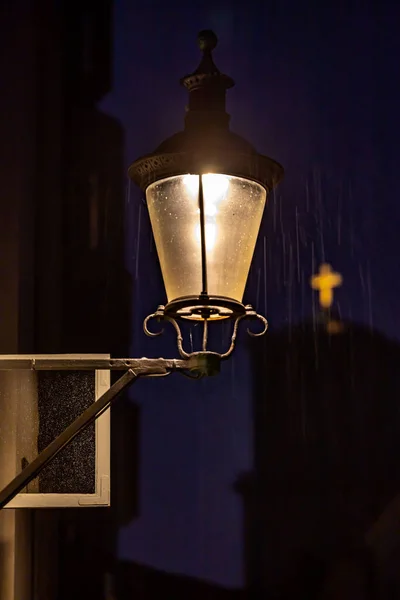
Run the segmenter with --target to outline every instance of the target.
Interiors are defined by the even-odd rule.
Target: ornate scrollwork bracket
[[[177,347],[179,354],[183,359],[187,359],[194,355],[198,354],[198,352],[193,352],[189,353],[184,350],[183,345],[183,338],[180,326],[175,318],[165,314],[165,307],[161,304],[155,313],[149,315],[144,319],[143,327],[145,334],[151,337],[156,337],[160,335],[164,332],[163,328],[159,331],[153,332],[148,327],[149,322],[153,319],[160,321],[167,321],[171,323],[176,331],[177,339]],[[229,357],[232,353],[235,347],[240,321],[247,319],[255,321],[256,320],[260,321],[263,327],[261,331],[257,332],[251,331],[248,327],[247,332],[251,337],[258,337],[264,335],[268,329],[268,322],[266,318],[256,312],[251,305],[246,305],[244,314],[235,318],[233,328],[230,345],[227,351],[218,355],[221,360]],[[203,326],[202,353],[207,353],[208,333],[208,324],[209,320],[203,319]]]

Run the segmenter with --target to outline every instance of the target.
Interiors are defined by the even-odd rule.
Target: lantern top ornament
[[[204,52],[212,52],[218,44],[218,39],[216,35],[213,31],[209,30],[201,30],[198,35],[198,44],[200,49]]]
[[[128,173],[132,180],[143,190],[156,181],[179,175],[194,173],[219,173],[244,178],[262,184],[269,193],[283,178],[283,167],[270,158],[259,154],[251,144],[242,137],[229,130],[230,115],[226,111],[226,91],[234,86],[234,80],[219,71],[214,62],[212,52],[217,45],[218,39],[214,32],[205,29],[198,34],[198,43],[203,55],[198,68],[192,73],[183,77],[180,83],[189,91],[189,100],[186,110],[184,130],[173,135],[161,143],[154,152],[138,159],[130,166]]]
[[[210,90],[213,85],[215,97],[218,90],[220,92],[219,96],[223,101],[222,106],[223,112],[225,109],[225,92],[236,84],[234,80],[228,76],[221,73],[214,63],[212,53],[218,43],[218,39],[214,32],[207,30],[203,30],[198,35],[198,45],[203,54],[201,61],[197,69],[191,74],[185,76],[181,79],[181,83],[190,93],[196,90],[203,89],[208,85],[208,92],[212,91]],[[229,116],[227,115],[229,123]]]

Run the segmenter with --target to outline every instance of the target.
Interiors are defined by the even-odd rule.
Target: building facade
[[[124,268],[123,132],[118,122],[96,108],[112,86],[112,0],[72,2],[61,0],[21,0],[2,6],[2,68],[3,92],[1,96],[2,182],[0,232],[1,255],[0,274],[1,353],[28,353],[109,352],[115,355],[126,355],[129,346],[131,281]],[[81,597],[68,576],[68,569],[77,570],[77,561],[88,561],[92,547],[84,542],[78,555],[71,553],[71,540],[88,540],[95,529],[102,542],[97,548],[97,569],[93,568],[93,589],[103,590],[108,566],[106,557],[112,556],[117,525],[113,511],[99,511],[95,516],[89,508],[84,519],[72,511],[3,511],[0,515],[0,595],[3,600],[52,600],[63,597]],[[15,374],[2,372],[1,379],[0,485],[4,485],[20,470],[15,458],[16,428],[14,405],[19,393]],[[115,451],[120,452],[125,444],[124,427],[135,430],[138,415],[136,409],[116,407],[112,428],[119,433]],[[126,479],[133,480],[134,468],[118,461],[115,465],[115,493],[118,498],[118,471],[132,469]],[[132,440],[130,450],[131,457],[137,452]],[[26,391],[22,401],[30,404]],[[133,498],[126,504],[132,511]]]

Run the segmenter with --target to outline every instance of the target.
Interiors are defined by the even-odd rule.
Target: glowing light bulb
[[[220,201],[225,197],[229,187],[229,179],[227,176],[218,174],[208,174],[203,176],[204,201],[206,215],[208,210],[214,214]]]
[[[213,249],[215,245],[216,239],[217,227],[215,223],[209,222],[205,222],[205,234],[206,250],[209,251]],[[195,232],[195,236],[198,243],[201,243],[201,229],[200,224],[197,224]]]
[[[214,248],[217,238],[217,230],[216,217],[218,213],[218,209],[220,202],[224,199],[229,188],[230,177],[225,175],[208,173],[202,176],[203,180],[203,194],[205,225],[205,234],[206,250],[210,251]],[[183,180],[185,186],[190,195],[198,202],[199,180],[199,175],[186,175]],[[201,244],[201,227],[198,223],[195,228],[195,237],[197,242]],[[197,213],[200,213],[200,208],[197,208]]]
[[[196,196],[198,195],[199,185],[199,176],[197,175],[185,175],[183,179],[183,182],[187,190],[190,194],[192,196]]]

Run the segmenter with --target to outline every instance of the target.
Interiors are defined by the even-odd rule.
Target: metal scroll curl
[[[263,328],[261,331],[257,332],[252,331],[250,328],[247,328],[247,333],[252,337],[260,337],[264,335],[267,331],[269,326],[267,320],[264,316],[257,314],[253,317],[250,318],[252,318],[259,321],[263,324]]]

